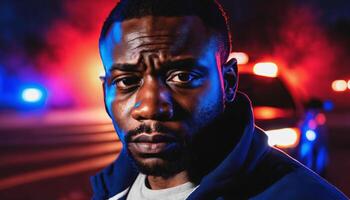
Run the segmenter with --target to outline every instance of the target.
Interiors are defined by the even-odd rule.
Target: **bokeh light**
[[[253,68],[253,72],[258,75],[269,77],[277,77],[278,73],[278,67],[275,63],[271,62],[263,62],[255,64]]]
[[[316,140],[317,136],[315,132],[316,131],[310,130],[309,129],[306,133],[306,137],[309,141],[313,141]]]
[[[330,111],[334,109],[334,105],[333,101],[330,100],[326,100],[323,105],[323,107],[325,111]]]
[[[268,130],[266,133],[268,137],[268,144],[271,146],[276,146],[284,148],[288,148],[295,147],[298,143],[300,135],[300,133],[298,129],[296,128],[281,128],[283,129]]]
[[[23,101],[30,103],[35,103],[41,101],[43,97],[43,91],[37,88],[27,88],[22,91],[22,97]]]
[[[231,58],[236,58],[237,60],[237,64],[240,65],[247,64],[249,61],[249,57],[246,53],[242,52],[234,52],[230,53],[228,60],[233,59]]]
[[[316,120],[319,125],[324,125],[326,122],[326,118],[325,114],[321,113],[320,113],[316,115]]]
[[[348,85],[346,81],[344,80],[336,80],[332,82],[332,89],[337,92],[341,92],[345,91],[348,87]]]

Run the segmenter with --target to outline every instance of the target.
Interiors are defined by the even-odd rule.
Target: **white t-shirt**
[[[135,181],[132,186],[128,194],[127,199],[128,200],[183,200],[187,198],[196,188],[196,185],[190,182],[185,183],[181,185],[170,188],[158,190],[154,190],[150,189],[146,186],[145,179],[146,181],[146,175],[140,173]]]

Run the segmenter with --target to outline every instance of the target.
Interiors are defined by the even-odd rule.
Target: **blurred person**
[[[117,160],[91,179],[94,193],[93,199],[125,199],[129,200],[154,199],[272,199],[348,199],[333,186],[292,158],[267,144],[267,137],[262,130],[255,126],[250,102],[247,96],[237,91],[237,63],[235,59],[227,60],[231,47],[231,37],[225,12],[218,2],[210,0],[121,0],[106,19],[100,37],[100,52],[106,73],[103,82],[105,106],[123,146],[122,150]]]

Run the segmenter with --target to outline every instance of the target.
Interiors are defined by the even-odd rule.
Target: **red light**
[[[256,107],[253,109],[255,118],[258,119],[264,120],[280,118],[291,116],[294,113],[291,111],[289,111],[282,109],[270,107]]]
[[[238,65],[247,64],[249,61],[249,57],[246,53],[242,52],[232,52],[234,53],[230,53],[228,60],[232,59],[230,58],[235,58],[237,59],[237,63]]]
[[[319,125],[322,125],[326,123],[326,117],[323,113],[319,113],[318,115],[317,113],[316,120]]]
[[[345,91],[348,87],[349,84],[344,80],[336,80],[332,82],[332,89],[337,92],[341,92]]]
[[[255,64],[253,68],[253,72],[257,75],[269,77],[277,77],[278,71],[278,67],[275,63],[271,62],[263,62]]]
[[[350,80],[349,79],[347,84],[348,86],[349,91],[350,89]]]
[[[317,124],[315,120],[310,120],[308,123],[309,128],[312,129],[316,129],[317,128]]]

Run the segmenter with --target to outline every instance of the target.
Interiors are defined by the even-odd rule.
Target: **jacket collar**
[[[226,190],[231,190],[235,189],[239,191],[243,179],[247,178],[250,173],[254,170],[256,166],[268,151],[270,149],[267,144],[267,137],[259,128],[255,127],[253,114],[250,101],[247,96],[238,92],[236,98],[232,105],[229,106],[229,112],[225,117],[225,124],[231,126],[231,130],[228,134],[238,134],[239,139],[231,149],[231,150],[217,167],[215,168],[202,179],[198,188],[190,195],[188,199],[215,199]],[[242,129],[238,128],[242,125]]]

